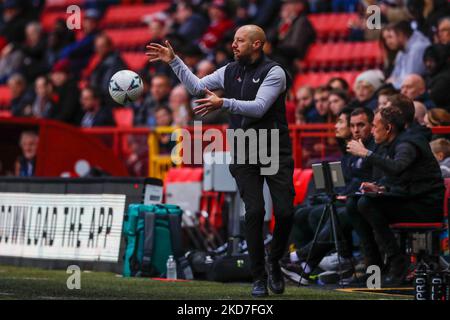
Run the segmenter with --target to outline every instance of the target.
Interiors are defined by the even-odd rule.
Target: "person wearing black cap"
[[[259,161],[253,165],[247,147],[239,153],[232,147],[233,159],[229,169],[235,179],[246,209],[245,220],[246,237],[248,246],[252,273],[254,280],[252,291],[254,297],[268,296],[267,284],[274,294],[284,293],[284,281],[279,262],[286,250],[293,219],[293,201],[295,194],[293,183],[293,164],[291,145],[285,112],[285,97],[290,84],[290,77],[280,65],[267,58],[262,51],[266,39],[264,31],[256,25],[246,25],[236,31],[232,45],[235,61],[219,69],[212,74],[201,79],[197,78],[175,54],[169,42],[165,41],[165,46],[153,43],[146,47],[151,62],[163,61],[169,64],[185,86],[195,96],[206,94],[206,98],[195,100],[199,105],[194,109],[195,113],[204,116],[215,110],[227,110],[230,114],[230,127],[235,134],[239,131],[246,134],[261,130],[279,135],[279,150],[271,155],[277,158],[278,170],[270,175],[264,172],[265,166]],[[272,198],[276,221],[266,271],[265,264],[265,252],[263,238],[263,228],[265,211],[263,193],[264,180],[268,184]],[[265,143],[260,139],[257,149],[257,157],[260,161],[261,150],[272,148],[269,140]],[[225,98],[218,97],[211,90],[223,89]],[[241,155],[245,155],[245,161],[235,161]],[[252,145],[256,140],[246,139]]]

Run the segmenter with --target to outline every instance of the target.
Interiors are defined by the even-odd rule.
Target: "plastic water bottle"
[[[167,274],[166,278],[169,279],[177,279],[177,270],[176,263],[174,259],[173,255],[169,255],[166,266],[167,266]]]

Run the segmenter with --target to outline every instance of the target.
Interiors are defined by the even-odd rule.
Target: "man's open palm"
[[[149,61],[151,62],[162,61],[168,63],[174,59],[175,58],[175,54],[173,49],[170,44],[166,39],[165,44],[166,46],[161,45],[156,43],[151,43],[145,47],[147,50],[145,54],[149,57]]]

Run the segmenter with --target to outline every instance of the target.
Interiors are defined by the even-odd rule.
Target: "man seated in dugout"
[[[401,252],[395,237],[389,225],[398,222],[442,222],[443,203],[445,188],[439,165],[433,155],[425,135],[419,134],[413,130],[405,130],[405,117],[401,110],[411,109],[412,101],[408,99],[397,99],[391,106],[377,111],[374,119],[372,131],[375,141],[385,152],[380,154],[371,152],[361,143],[357,141],[350,142],[347,146],[348,152],[356,156],[362,157],[375,169],[381,170],[383,174],[382,178],[375,181],[367,181],[361,184],[362,195],[349,198],[347,202],[347,212],[351,219],[354,228],[360,238],[366,261],[366,266],[375,265],[381,266],[383,275],[382,282],[382,287],[390,287],[400,285],[404,283],[410,263],[408,257]],[[382,259],[382,252],[386,259]]]
[[[431,129],[419,123],[416,119],[416,109],[414,104],[409,103],[410,99],[404,95],[400,94],[395,94],[387,97],[387,103],[379,107],[380,109],[394,105],[398,107],[402,113],[404,117],[405,123],[405,130],[410,134],[420,134],[424,136],[430,142],[432,138],[432,133]]]
[[[341,201],[336,204],[336,209],[339,221],[344,238],[340,247],[339,257],[342,269],[342,277],[350,277],[353,273],[351,260],[352,254],[352,239],[351,234],[352,228],[351,223],[346,213],[345,206],[346,195],[356,193],[361,183],[372,176],[371,167],[366,165],[364,159],[350,154],[346,151],[346,144],[353,139],[360,141],[370,150],[374,150],[375,146],[371,132],[373,117],[373,111],[367,108],[358,108],[354,110],[346,108],[340,112],[335,126],[337,139],[343,154],[341,161],[346,187],[335,190],[341,195],[337,198]],[[321,262],[325,255],[334,249],[334,244],[331,240],[332,231],[329,216],[320,230],[317,241],[311,252],[313,235],[319,224],[325,205],[318,199],[313,198],[310,204],[296,208],[294,230],[297,240],[303,241],[303,246],[284,260],[282,270],[286,277],[293,281],[305,285],[309,284],[309,274],[318,266],[325,271],[332,271],[330,267]],[[320,279],[325,282],[333,281],[334,276],[329,277]]]

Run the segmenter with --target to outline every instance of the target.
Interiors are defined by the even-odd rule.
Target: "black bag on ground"
[[[250,266],[250,260],[248,254],[240,254],[235,256],[227,255],[216,257],[212,264],[210,269],[207,274],[207,278],[209,281],[226,282],[248,282],[252,281],[251,271]]]

